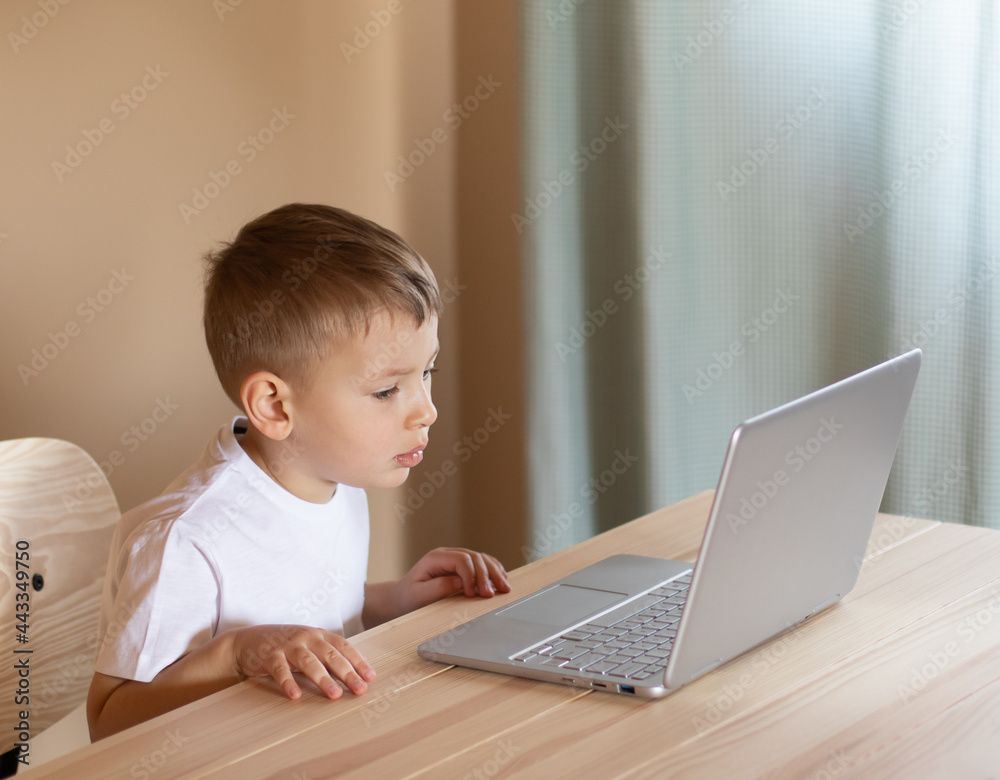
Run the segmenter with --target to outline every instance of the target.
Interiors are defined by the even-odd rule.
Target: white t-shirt
[[[233,628],[267,624],[309,624],[347,637],[364,629],[361,622],[369,543],[368,507],[364,490],[340,484],[327,504],[309,503],[290,494],[262,471],[241,448],[236,437],[247,429],[247,418],[237,417],[230,426],[224,426],[197,462],[172,482],[161,496],[122,515],[114,535],[102,597],[96,672],[149,683],[164,667],[223,632]]]

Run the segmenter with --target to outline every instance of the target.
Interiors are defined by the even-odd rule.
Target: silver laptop
[[[854,587],[885,487],[921,362],[921,350],[914,350],[740,424],[731,436],[697,564],[633,555],[614,555],[557,581],[509,605],[468,622],[419,645],[418,654],[430,660],[574,686],[643,697],[661,697],[837,602]]]

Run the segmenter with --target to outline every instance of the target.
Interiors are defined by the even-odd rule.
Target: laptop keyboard
[[[514,655],[511,660],[531,666],[579,671],[626,680],[643,681],[655,675],[662,675],[671,651],[692,575],[689,571],[618,608],[545,642]]]

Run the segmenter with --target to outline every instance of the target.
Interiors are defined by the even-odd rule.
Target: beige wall
[[[327,202],[349,208],[397,230],[427,257],[442,282],[459,291],[442,322],[442,372],[435,380],[439,415],[426,461],[402,490],[373,494],[373,579],[396,575],[431,545],[470,543],[502,552],[505,563],[516,566],[524,516],[519,281],[516,239],[508,215],[517,209],[517,84],[516,3],[471,6],[449,0],[324,2],[299,0],[68,3],[15,1],[0,7],[0,91],[3,119],[0,266],[4,273],[0,381],[4,410],[0,439],[45,435],[72,440],[105,464],[123,510],[150,498],[198,454],[216,428],[236,413],[217,385],[200,330],[201,254],[257,214],[291,200]],[[456,449],[498,407],[514,416],[465,462]],[[457,127],[448,109],[491,75],[499,85]],[[385,176],[437,129],[433,152],[393,189]],[[396,508],[422,483],[429,499],[401,523]],[[433,484],[426,480],[449,459],[457,473]],[[375,34],[367,43],[356,35],[366,27]],[[195,188],[212,197],[196,202]]]

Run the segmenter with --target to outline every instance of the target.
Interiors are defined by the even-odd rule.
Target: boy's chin
[[[410,474],[410,469],[399,468],[388,473],[373,481],[375,483],[367,486],[374,488],[390,489],[402,486],[407,480]]]

